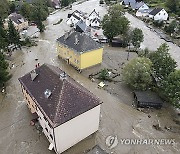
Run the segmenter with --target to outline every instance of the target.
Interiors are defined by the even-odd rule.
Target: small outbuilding
[[[163,104],[163,101],[162,100],[156,93],[149,90],[145,91],[134,91],[134,93],[135,103],[137,107],[148,107],[161,108]]]

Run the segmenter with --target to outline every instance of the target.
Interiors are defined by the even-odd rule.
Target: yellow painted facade
[[[81,53],[74,51],[72,50],[74,49],[68,49],[70,48],[66,47],[58,42],[57,45],[57,51],[59,56],[63,59],[64,59],[70,64],[81,70],[98,64],[102,63],[103,48],[98,49],[82,53]]]
[[[23,86],[21,84],[22,91],[24,96],[26,100],[27,105],[29,109],[31,112],[31,113],[35,113],[36,111],[37,106],[36,105],[34,101],[31,97],[27,92]]]

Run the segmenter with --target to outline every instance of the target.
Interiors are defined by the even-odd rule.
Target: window
[[[50,137],[53,141],[53,137],[50,133]]]
[[[161,15],[161,13],[158,14]]]
[[[45,128],[46,132],[48,132],[48,130],[49,129]]]
[[[47,121],[47,119],[48,118],[44,117],[45,121]]]

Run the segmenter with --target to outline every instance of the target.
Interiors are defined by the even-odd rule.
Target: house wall
[[[100,107],[100,105],[86,112],[59,126],[55,128],[54,133],[55,131],[55,136],[57,151],[59,153],[61,153],[73,146],[90,135],[97,131],[99,126]]]
[[[99,18],[99,16],[94,12],[89,16],[89,20],[91,20],[95,18]]]
[[[74,26],[79,20],[72,15],[67,21],[66,23],[69,25],[73,24]],[[83,18],[77,13],[74,14],[79,17],[83,20]]]
[[[168,19],[168,15],[166,11],[163,9],[159,12],[159,13],[154,16],[154,20],[167,20]]]
[[[36,111],[37,106],[34,101],[25,89],[21,84],[22,92],[26,100],[27,105],[29,109],[31,112],[31,113],[35,113]]]
[[[16,30],[21,31],[25,28],[28,28],[28,21],[22,23],[20,24],[16,24],[14,21],[13,23]],[[4,28],[7,29],[8,29],[8,22],[7,20],[4,24]]]
[[[86,53],[81,54],[81,67],[79,68],[83,69],[87,68],[91,66],[93,66],[102,62],[103,48],[102,48],[88,52],[84,52]]]
[[[34,101],[31,97],[26,91],[22,85],[21,84],[23,94],[27,101],[27,105],[31,112],[31,113],[35,113],[36,112],[38,116],[38,119],[42,128],[43,128],[43,132],[50,143],[53,143],[54,146],[54,140],[53,127],[52,129],[47,119],[43,114]]]
[[[91,26],[94,27],[99,27],[100,25],[100,23],[96,20],[93,22],[91,22]]]
[[[47,119],[43,114],[39,108],[37,106],[37,112],[35,113],[37,113],[39,118],[38,119],[40,124],[43,129],[43,132],[50,143],[53,143],[54,146],[54,139],[53,128],[51,128],[51,126],[48,121]]]
[[[80,59],[80,55],[76,52],[71,49],[68,48],[58,42],[57,45],[57,47],[58,55],[62,58],[69,61],[69,64],[71,64],[76,67],[79,68],[80,68],[81,64],[79,63],[81,63]]]
[[[137,11],[136,14],[137,17],[147,17],[149,13],[147,12],[142,12],[144,13]]]

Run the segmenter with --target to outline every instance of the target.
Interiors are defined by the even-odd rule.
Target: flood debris
[[[159,131],[162,131],[162,129],[159,124],[155,124],[157,125],[153,125],[153,128]]]

